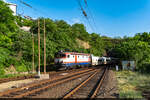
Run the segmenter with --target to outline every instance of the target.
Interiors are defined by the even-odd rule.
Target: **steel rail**
[[[70,92],[65,96],[62,98],[64,99],[68,98],[72,95],[80,88],[92,78],[96,75],[98,71],[97,71],[88,78],[84,81],[78,86]]]
[[[25,75],[12,77],[8,78],[0,78],[0,85],[2,83],[6,83],[7,82],[20,80],[27,79],[35,78],[35,75],[37,74],[28,74],[30,75]],[[70,70],[64,71],[65,70],[57,72],[56,71],[48,72],[47,73],[47,74],[52,75],[59,74],[65,72],[70,72]],[[71,72],[73,71],[77,71],[80,69],[74,69],[76,70],[72,69]],[[41,72],[42,75],[44,72]]]
[[[107,71],[108,73],[108,68],[106,68],[102,76],[102,77],[99,82],[93,94],[92,94],[91,98],[95,98],[98,92],[98,91],[101,87],[104,80],[106,76]]]
[[[25,75],[19,76],[8,78],[4,78],[0,79],[0,83],[5,83],[6,82],[19,80],[26,79],[34,78],[35,74],[31,74],[33,75]]]
[[[86,69],[88,70],[84,70],[74,73],[64,76],[58,77],[54,79],[50,79],[42,81],[41,81],[38,83],[34,83],[27,86],[22,87],[15,89],[9,90],[5,92],[1,92],[0,95],[0,97],[4,95],[7,95],[11,93],[23,90],[29,88],[34,87],[39,85],[46,84],[46,83],[55,81],[61,79],[69,77],[73,75],[80,74],[86,72],[94,70],[92,69]]]
[[[15,98],[19,98],[30,95],[31,94],[38,92],[42,90],[44,90],[48,88],[50,88],[59,84],[61,84],[74,79],[81,77],[88,74],[96,71],[97,70],[95,70],[85,73],[83,73],[79,75],[72,77],[68,78],[64,80],[59,81],[55,83],[53,83],[43,87],[35,89],[31,91],[29,91],[25,93],[23,93],[19,95],[12,97]]]

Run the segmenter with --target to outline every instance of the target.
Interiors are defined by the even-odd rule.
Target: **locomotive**
[[[67,68],[68,68],[76,66],[83,67],[81,66],[85,67],[94,66],[103,64],[107,64],[108,59],[109,60],[111,60],[105,57],[101,57],[95,56],[92,54],[81,53],[73,52],[65,52],[61,51],[55,54],[55,58],[54,61],[55,65],[60,66]]]
[[[81,53],[71,52],[58,52],[56,55],[54,60],[55,64],[56,65],[60,65],[65,67],[78,66],[76,65],[81,66],[88,66],[92,63],[91,62],[90,54]]]

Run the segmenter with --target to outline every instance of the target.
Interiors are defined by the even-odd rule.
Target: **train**
[[[61,51],[57,53],[56,52],[54,62],[56,66],[59,66],[67,68],[71,68],[76,66],[77,67],[87,67],[101,65],[110,64],[108,63],[112,60],[111,59],[110,57],[101,57],[95,56],[92,54],[81,53],[75,52],[67,52]]]

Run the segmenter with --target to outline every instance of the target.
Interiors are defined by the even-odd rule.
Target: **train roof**
[[[71,52],[58,52],[61,53],[67,54],[78,55],[92,55],[90,54],[83,53]]]

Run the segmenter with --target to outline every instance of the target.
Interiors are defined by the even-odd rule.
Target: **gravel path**
[[[0,86],[0,92],[6,91],[11,89],[16,88],[27,85],[28,84],[30,84],[41,80],[43,79],[26,79],[24,80],[12,81],[4,83],[1,83]]]

